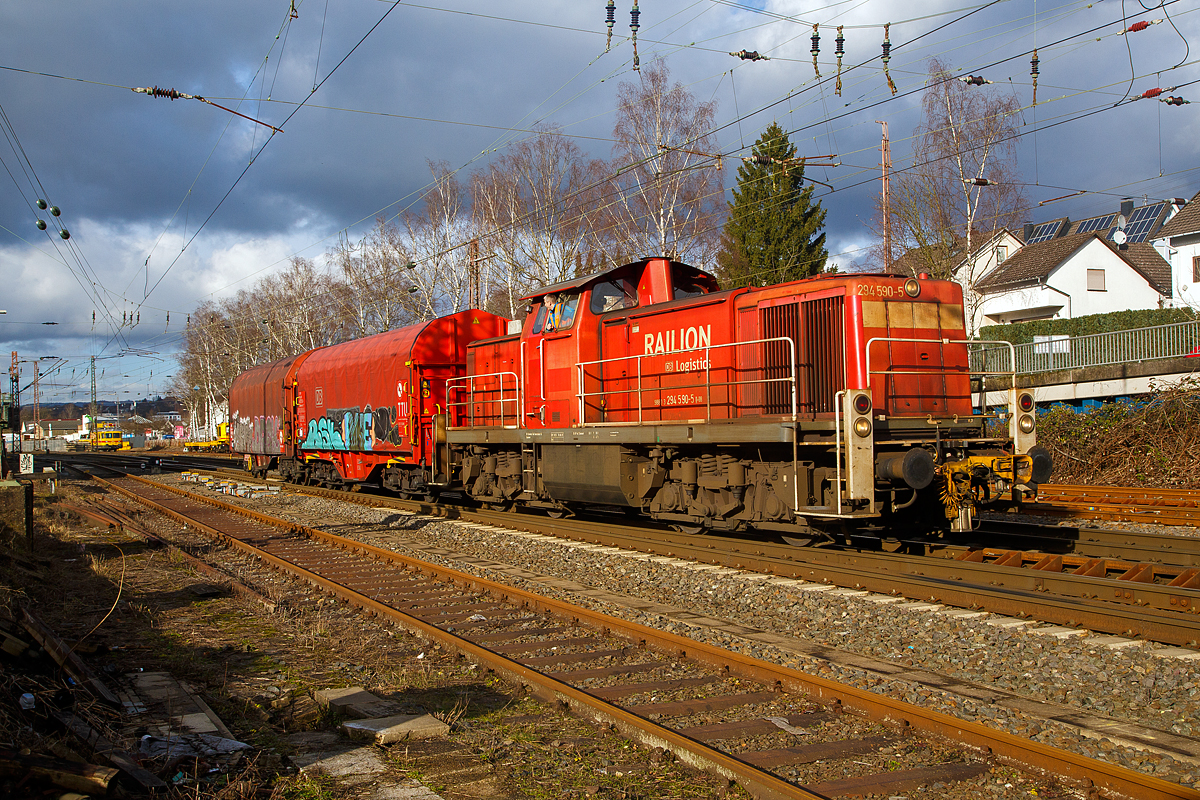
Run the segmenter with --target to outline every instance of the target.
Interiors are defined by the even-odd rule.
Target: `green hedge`
[[[1043,320],[1012,324],[985,326],[980,328],[978,338],[985,340],[1001,340],[1016,344],[1032,343],[1035,336],[1052,335],[1062,335],[1079,336],[1143,328],[1195,320],[1199,317],[1192,308],[1167,308],[1134,310],[1084,316],[1072,319]]]

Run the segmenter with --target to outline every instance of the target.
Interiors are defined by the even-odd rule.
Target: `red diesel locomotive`
[[[229,391],[233,447],[257,474],[274,467],[288,480],[340,485],[366,481],[409,496],[431,498],[446,490],[492,507],[526,506],[564,514],[588,506],[619,507],[690,530],[768,530],[810,539],[875,523],[968,531],[979,509],[1015,506],[1051,474],[1050,454],[1036,445],[1033,396],[1009,388],[1008,436],[989,436],[987,415],[974,414],[961,288],[954,282],[889,275],[831,274],[773,286],[720,291],[716,279],[701,270],[663,258],[652,258],[538,290],[527,298],[531,311],[521,325],[477,309],[256,367],[237,378]]]

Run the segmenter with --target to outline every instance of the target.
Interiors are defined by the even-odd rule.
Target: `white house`
[[[1200,192],[1187,204],[1166,222],[1153,236],[1154,244],[1169,259],[1172,269],[1172,306],[1200,308]]]
[[[1036,224],[1026,224],[1020,235],[1003,228],[956,267],[955,278],[963,285],[968,327],[974,335],[980,326],[1056,318],[1064,319],[1131,309],[1148,309],[1180,304],[1181,286],[1186,285],[1195,296],[1194,305],[1200,306],[1200,250],[1200,205],[1186,206],[1182,199],[1149,201],[1139,207],[1125,200],[1119,216],[1117,211],[1076,221],[1064,217]],[[1190,247],[1195,266],[1182,283],[1176,258],[1167,259],[1173,248]],[[1174,230],[1178,239],[1164,239],[1162,232]]]
[[[1073,233],[1024,246],[976,283],[974,289],[978,297],[978,317],[983,325],[1061,318],[1065,319],[1124,310],[1164,307],[1171,297],[1171,267],[1153,246],[1144,242],[1130,243],[1123,249],[1108,239],[1105,231],[1095,230],[1082,233]]]
[[[1001,228],[954,269],[954,279],[962,286],[964,299],[964,310],[966,325],[970,334],[974,335],[982,323],[980,309],[981,297],[973,288],[985,276],[993,271],[1024,246],[1024,241],[1006,228]]]

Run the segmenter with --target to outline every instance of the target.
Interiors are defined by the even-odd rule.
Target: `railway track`
[[[131,476],[106,484],[117,491],[366,609],[457,650],[547,700],[565,704],[581,715],[618,727],[624,734],[649,746],[667,748],[687,763],[725,775],[760,797],[826,797],[873,793],[889,795],[936,783],[969,782],[989,769],[993,758],[1016,763],[1098,789],[1103,796],[1196,798],[1193,790],[969,722],[487,580]],[[959,743],[948,749],[942,738]],[[848,763],[857,774],[844,775]],[[1043,783],[1041,793],[1056,789]]]
[[[1146,489],[1131,487],[1086,486],[1046,484],[1040,487],[1037,500],[1026,504],[1027,513],[1045,515],[1178,526],[1195,526],[1200,523],[1200,493],[1192,490],[1168,489]]]
[[[392,507],[438,515],[451,515],[476,522],[708,564],[934,602],[962,608],[1044,621],[1052,624],[1191,647],[1200,646],[1200,539],[1157,534],[993,523],[979,534],[980,542],[1009,539],[1008,547],[979,544],[948,545],[937,541],[891,541],[888,546],[872,540],[858,550],[811,548],[726,536],[696,536],[657,529],[573,519],[548,519],[540,516],[427,505],[370,494],[312,487],[288,486],[293,491],[376,507]],[[215,473],[245,483],[245,474],[219,470]]]
[[[310,487],[291,487],[294,491],[377,507],[395,507],[438,515],[452,514],[475,522],[726,567],[916,599],[1120,635],[1133,635],[1164,643],[1195,647],[1200,639],[1200,568],[1185,565],[1200,559],[1200,538],[1186,545],[1173,538],[1174,548],[1164,543],[1154,551],[1182,564],[1135,561],[1081,554],[1049,555],[1043,552],[976,546],[947,546],[916,542],[911,547],[920,553],[856,551],[798,547],[755,540],[716,536],[699,537],[675,532],[571,519],[554,519],[500,512],[453,510],[365,494]],[[1103,552],[1102,541],[1093,544]]]

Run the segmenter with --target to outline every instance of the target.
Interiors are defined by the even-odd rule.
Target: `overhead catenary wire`
[[[181,249],[180,255],[175,258],[146,294],[147,298],[154,292],[178,261],[187,247],[199,234],[220,208],[261,154],[274,138],[274,132],[255,154],[206,218]],[[400,0],[395,0],[380,18],[330,71],[321,81],[310,95],[315,93],[346,61],[394,10],[400,4]],[[281,124],[286,124],[306,103],[302,100]],[[276,132],[283,129],[272,126]]]
[[[228,108],[198,95],[192,95],[180,92],[174,89],[161,89],[157,86],[151,87],[131,87],[133,92],[144,94],[157,98],[165,97],[171,100],[180,99],[193,99],[213,106],[260,125],[266,126],[278,133],[284,133],[283,129]]]

